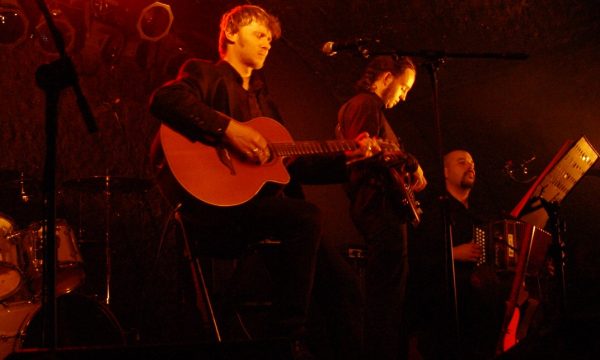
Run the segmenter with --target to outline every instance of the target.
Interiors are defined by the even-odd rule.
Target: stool
[[[196,255],[192,252],[188,235],[177,207],[174,211],[174,218],[181,231],[183,243],[183,253],[185,260],[189,265],[196,296],[196,306],[201,315],[203,323],[208,324],[215,340],[219,342],[223,342],[221,326],[224,319],[217,319],[213,298],[216,293],[223,293],[223,298],[232,299],[233,313],[247,340],[251,340],[253,337],[242,317],[242,311],[262,309],[269,308],[272,304],[270,299],[246,299],[242,302],[238,302],[237,298],[243,297],[239,293],[235,293],[235,287],[247,266],[248,261],[252,255],[260,254],[266,251],[278,248],[281,242],[273,239],[265,239],[249,245],[247,251],[238,259],[223,259],[216,257]],[[210,277],[205,276],[205,270],[210,270]],[[223,280],[227,280],[230,284],[223,284]],[[224,277],[225,272],[229,273]],[[270,277],[266,278],[270,282]],[[228,267],[230,271],[226,271]]]
[[[230,320],[227,328],[231,331],[227,334],[234,339],[253,340],[270,329],[262,325],[267,323],[265,317],[272,305],[272,283],[270,268],[273,252],[279,251],[280,241],[271,239],[264,239],[258,242],[249,244],[244,253],[238,258],[234,260],[225,260],[212,257],[205,264],[209,265],[212,277],[209,286],[212,290],[213,298],[218,297],[217,304],[222,306],[221,317],[224,325],[226,320]]]
[[[181,204],[178,204],[173,213],[174,218],[179,226],[182,234],[184,258],[190,267],[190,270],[196,295],[196,305],[201,315],[204,322],[209,324],[213,332],[216,342],[222,342],[222,339],[218,322],[215,315],[212,301],[206,282],[200,258],[192,255],[189,239],[179,211]]]

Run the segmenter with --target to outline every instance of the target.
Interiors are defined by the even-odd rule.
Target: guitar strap
[[[380,138],[380,139],[393,144],[397,144],[399,149],[404,153],[404,147],[399,138],[389,124],[386,117],[382,115],[382,123],[379,130],[377,134],[370,134],[371,137],[375,136]],[[346,139],[343,135],[345,130],[343,124],[340,120],[340,117],[338,117],[336,126],[335,131],[336,138],[341,139]],[[349,105],[346,103],[340,108],[339,113],[341,114],[345,112],[345,108]]]
[[[337,123],[335,129],[335,135],[337,139],[344,140],[345,138],[343,135],[343,125],[340,120],[340,118],[338,115]],[[343,105],[342,106],[339,111],[340,114],[345,112],[345,108],[347,107],[347,103]]]

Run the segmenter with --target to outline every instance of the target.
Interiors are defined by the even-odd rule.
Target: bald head
[[[446,185],[446,189],[455,197],[461,201],[465,202],[475,182],[475,163],[470,153],[465,150],[454,150],[444,155],[444,172]]]

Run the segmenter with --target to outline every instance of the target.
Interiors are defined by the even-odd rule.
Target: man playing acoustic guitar
[[[278,151],[271,138],[252,125],[251,119],[266,117],[282,122],[274,104],[268,96],[265,82],[260,72],[271,47],[271,42],[281,35],[279,20],[258,6],[242,5],[234,8],[222,16],[220,28],[219,49],[221,60],[214,64],[197,58],[188,60],[182,67],[177,78],[159,88],[151,99],[150,110],[162,123],[157,146],[153,158],[159,178],[174,178],[182,183],[184,197],[170,200],[174,202],[183,202],[182,215],[196,247],[205,251],[231,256],[242,252],[249,243],[269,238],[281,241],[281,269],[274,275],[274,335],[289,337],[294,340],[292,350],[295,356],[309,355],[301,341],[304,334],[307,311],[313,280],[316,255],[321,235],[321,214],[316,206],[303,200],[299,182],[324,183],[343,182],[346,178],[346,163],[349,159],[369,156],[380,148],[365,133],[357,134],[355,146],[336,151],[332,155],[295,158],[286,168],[291,175],[291,182],[285,175],[275,180],[276,184],[260,182],[247,201],[231,200],[224,193],[225,201],[219,203],[217,186],[232,180],[237,180],[248,171],[270,170],[280,163],[276,156],[294,154],[294,143]],[[197,147],[206,150],[207,145],[213,160],[216,175],[211,176],[209,164],[191,156],[187,159],[177,161],[176,157]],[[218,195],[205,202],[194,190],[208,187],[207,196]],[[235,195],[246,184],[243,180],[227,191]],[[168,193],[168,186],[160,186],[164,193]],[[173,159],[169,159],[169,150],[172,150]]]

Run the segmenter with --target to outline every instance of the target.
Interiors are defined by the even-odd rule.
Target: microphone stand
[[[557,307],[560,315],[567,315],[567,289],[565,269],[566,263],[566,245],[564,241],[564,236],[566,227],[564,219],[561,215],[559,202],[555,201],[548,201],[541,197],[539,197],[540,202],[547,213],[549,217],[549,229],[552,235],[552,241],[550,249],[550,253],[555,263],[556,278],[558,279],[558,287],[559,294]]]
[[[528,58],[528,54],[522,53],[459,53],[436,50],[407,51],[399,50],[376,52],[366,52],[363,49],[362,53],[365,57],[382,55],[405,56],[422,59],[422,64],[429,73],[432,90],[432,104],[434,117],[437,147],[439,167],[444,175],[444,168],[443,159],[444,155],[443,132],[441,126],[441,120],[439,100],[439,86],[437,74],[441,66],[449,58],[458,58],[512,60],[524,60]],[[448,203],[448,197],[445,190],[445,180],[442,175],[440,190],[442,194],[439,196],[441,209],[444,240],[445,263],[446,267],[445,272],[448,282],[449,301],[452,308],[453,327],[455,342],[454,356],[461,359],[461,336],[457,297],[456,276],[452,251],[453,247],[452,227],[449,220]]]
[[[45,240],[43,244],[43,274],[42,297],[42,343],[54,354],[57,344],[56,260],[57,249],[56,242],[56,142],[58,130],[58,105],[61,91],[71,86],[76,96],[78,106],[90,134],[98,130],[88,103],[80,87],[74,65],[66,53],[64,39],[56,26],[46,5],[43,0],[35,0],[44,17],[53,39],[60,58],[48,64],[41,65],[35,73],[36,83],[45,93],[45,110],[46,154],[44,172],[44,207],[46,218],[46,224],[43,231],[43,236]]]

